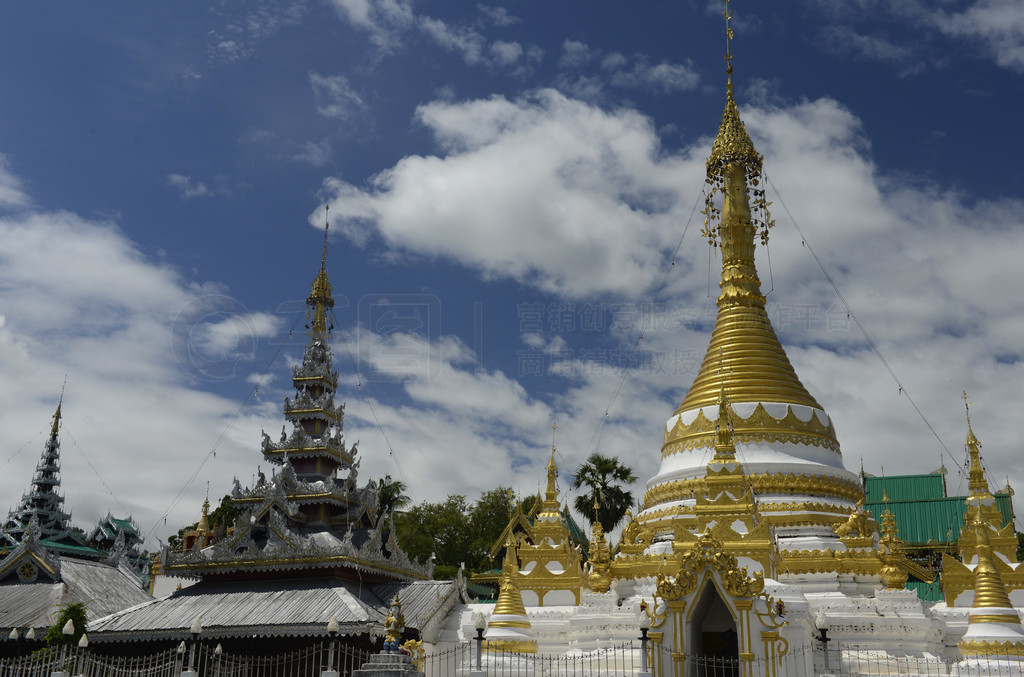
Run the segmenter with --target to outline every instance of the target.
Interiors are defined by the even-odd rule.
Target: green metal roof
[[[41,539],[40,544],[45,548],[65,553],[72,553],[98,559],[101,555],[101,551],[87,546],[77,545],[61,542],[53,541],[45,539]]]
[[[112,521],[116,526],[120,530],[126,531],[129,534],[137,534],[138,532],[135,526],[130,519],[124,519],[112,518]]]
[[[944,598],[940,580],[936,579],[934,582],[930,583],[914,580],[908,580],[906,587],[917,592],[919,598],[925,601],[942,601]]]
[[[866,503],[881,503],[885,494],[892,501],[932,499],[947,497],[944,476],[940,473],[929,473],[931,474],[906,475],[883,477],[864,477],[865,492],[867,496]]]
[[[869,500],[865,506],[880,524],[887,507],[895,517],[899,537],[910,547],[949,545],[956,542],[962,528],[966,506],[964,497],[920,498],[916,500],[893,500],[893,495],[889,494],[890,502],[884,503],[881,499],[874,501]],[[996,504],[1002,514],[1002,527],[1010,523],[1013,516],[1011,496],[1007,494],[995,494]]]

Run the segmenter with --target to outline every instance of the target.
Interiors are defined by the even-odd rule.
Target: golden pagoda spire
[[[554,443],[554,432],[557,428],[557,424],[553,424],[552,447],[551,456],[549,462],[546,467],[547,475],[547,484],[544,503],[544,508],[549,511],[558,511],[558,498],[556,485],[557,471],[557,466],[555,462],[555,457],[556,449]]]
[[[740,117],[733,93],[730,12],[726,2],[727,78],[727,95],[721,123],[706,164],[705,224],[702,232],[711,246],[720,249],[722,257],[721,291],[717,303],[719,309],[709,348],[697,377],[677,413],[715,404],[723,387],[730,402],[750,402],[767,401],[820,407],[799,380],[777,338],[765,310],[765,302],[755,264],[755,235],[766,245],[769,230],[774,224],[767,208],[762,171],[763,158],[756,150]],[[719,367],[723,361],[730,375],[728,384]]]
[[[206,535],[210,532],[209,517],[209,510],[210,506],[208,495],[208,493],[202,506],[201,517],[196,530],[202,535]]]
[[[312,285],[312,291],[307,301],[308,308],[307,312],[310,317],[310,322],[308,326],[308,334],[313,335],[324,335],[329,331],[328,320],[328,314],[335,304],[332,295],[332,289],[326,271],[326,261],[329,225],[329,204],[325,209],[325,223],[324,240],[321,266],[318,274]]]
[[[971,403],[967,401],[967,394],[965,390],[962,395],[965,403],[968,430],[966,445],[970,457],[969,480],[969,489],[971,493],[971,498],[979,498],[992,497],[984,472],[980,456],[980,442],[973,432],[971,425],[969,408]]]

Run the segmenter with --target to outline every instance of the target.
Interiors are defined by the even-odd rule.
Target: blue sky
[[[335,343],[349,441],[361,440],[361,477],[400,476],[417,502],[509,484],[531,494],[541,482],[555,420],[560,461],[570,471],[591,451],[622,456],[646,479],[658,469],[662,425],[681,400],[707,345],[718,269],[690,216],[703,184],[703,164],[724,103],[724,36],[720,2],[427,3],[410,0],[327,0],[298,2],[137,4],[15,3],[0,10],[0,405],[0,489],[13,505],[28,482],[65,375],[64,489],[76,522],[87,528],[109,510],[132,513],[149,535],[162,538],[196,516],[207,484],[215,497],[256,474],[260,428],[277,431],[290,365],[302,355],[301,306],[319,262],[325,203],[333,210],[327,264],[337,299]],[[1017,425],[1024,344],[1022,168],[1019,123],[1024,77],[1024,9],[1009,0],[914,2],[804,0],[772,6],[734,1],[736,91],[743,118],[766,162],[777,225],[759,263],[773,321],[802,380],[835,420],[848,467],[888,473],[932,471],[944,458],[951,492],[961,486],[965,388],[993,484],[1024,483]],[[898,379],[877,358],[811,256],[813,249]]]

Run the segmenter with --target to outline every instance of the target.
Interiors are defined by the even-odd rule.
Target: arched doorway
[[[688,637],[688,656],[692,658],[693,673],[699,677],[706,675],[714,675],[725,676],[738,674],[739,642],[735,620],[730,610],[711,581],[707,581],[703,589],[696,598],[689,620]]]

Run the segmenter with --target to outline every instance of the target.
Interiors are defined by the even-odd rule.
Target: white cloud
[[[503,7],[494,7],[482,4],[478,4],[478,9],[485,19],[494,25],[503,27],[517,24],[521,22],[519,18],[509,13],[507,9]]]
[[[309,78],[318,112],[326,117],[344,120],[350,118],[364,108],[365,104],[359,94],[353,90],[347,79],[343,75],[325,76],[315,73],[310,73]]]
[[[284,2],[276,0],[257,0],[245,5],[243,11],[233,12],[238,8],[227,5],[211,8],[211,12],[222,13],[226,22],[223,28],[210,31],[208,41],[210,58],[215,61],[235,62],[251,57],[256,53],[258,44],[283,28],[301,23],[306,13],[306,4],[305,0]]]
[[[21,181],[11,170],[9,161],[5,155],[0,154],[0,208],[6,209],[27,207],[31,204],[31,200],[25,191]]]
[[[499,65],[504,66],[508,66],[514,64],[520,60],[524,53],[523,47],[518,42],[496,41],[490,45],[489,50],[492,60]]]
[[[330,140],[325,138],[317,142],[308,141],[304,145],[301,151],[292,158],[297,161],[303,162],[315,167],[321,167],[331,162],[333,158],[333,149]]]
[[[653,65],[646,55],[635,55],[629,58],[617,53],[611,53],[603,59],[602,66],[609,74],[613,85],[626,88],[645,88],[656,92],[669,93],[691,90],[696,88],[700,79],[698,74],[691,63],[681,64],[662,61]]]
[[[205,486],[192,486],[184,503],[170,513],[166,528],[158,518],[202,462],[209,477],[230,477],[256,462],[259,421],[268,413],[258,400],[243,409],[237,421],[238,402],[195,389],[194,383],[231,375],[249,361],[251,343],[272,333],[279,323],[276,317],[247,311],[216,287],[189,282],[173,269],[149,260],[112,223],[88,220],[67,212],[31,210],[0,218],[0,307],[5,308],[0,328],[0,367],[6,377],[0,385],[0,403],[9,418],[0,433],[0,443],[5,449],[1,490],[13,501],[27,487],[66,373],[62,434],[64,493],[76,524],[87,529],[109,510],[130,512],[145,530],[162,536],[193,520]],[[111,497],[96,474],[116,493]],[[217,458],[206,456],[216,444]]]
[[[208,197],[213,195],[213,191],[203,182],[199,182],[193,183],[190,175],[184,175],[175,173],[171,173],[166,176],[167,183],[180,191],[182,199],[188,199],[196,197]]]
[[[434,42],[447,51],[459,53],[468,65],[482,64],[485,60],[484,50],[487,42],[484,36],[471,27],[465,26],[453,26],[441,20],[429,17],[422,17],[419,22],[422,29]]]
[[[595,59],[598,53],[583,42],[571,40],[564,40],[562,47],[562,55],[560,59],[560,65],[564,68],[578,68],[586,64]]]
[[[411,0],[331,0],[331,4],[339,16],[354,27],[366,32],[372,44],[383,53],[391,53],[401,46],[400,36],[414,24],[414,16]]]
[[[1022,405],[1018,384],[1024,364],[1024,298],[1011,292],[1024,286],[1024,273],[1014,258],[1024,249],[1024,204],[1018,199],[972,200],[945,189],[878,175],[858,117],[831,99],[742,108],[742,116],[766,162],[778,225],[771,234],[771,266],[758,246],[759,268],[773,320],[800,378],[835,419],[848,467],[886,468],[886,473],[919,472],[939,466],[942,449],[907,398],[911,396],[953,455],[943,461],[951,469],[961,457],[965,430],[959,393],[966,388],[975,403],[975,430],[985,443],[985,459],[1001,485],[1004,472],[1019,486],[1024,481],[1008,416]],[[347,234],[362,238],[379,237],[400,254],[439,256],[570,299],[609,293],[646,300],[667,268],[662,252],[678,239],[702,175],[709,139],[697,139],[675,156],[660,149],[650,121],[631,111],[608,112],[545,90],[512,102],[501,97],[460,103],[438,102],[421,107],[419,116],[444,152],[434,157],[407,157],[362,188],[331,179],[324,186]],[[641,325],[636,320],[614,325],[611,336],[622,343],[596,351],[567,333],[528,332],[521,337],[527,350],[537,352],[549,377],[571,387],[568,392],[544,399],[568,439],[604,444],[606,451],[635,450],[640,477],[650,477],[656,466],[662,423],[679,403],[705,351],[715,304],[705,298],[708,254],[693,225],[661,299],[668,307],[649,330],[619,395],[613,396]],[[850,319],[809,253],[811,246],[900,380],[897,384]],[[408,386],[408,392],[444,411],[437,384]],[[572,450],[577,463],[591,446]],[[499,388],[493,373],[479,380]]]
[[[692,63],[679,64],[664,60],[653,64],[649,56],[642,54],[635,54],[629,57],[617,52],[603,54],[582,42],[567,39],[562,45],[562,54],[558,63],[564,71],[558,78],[560,88],[569,93],[582,96],[587,100],[596,100],[601,91],[600,80],[576,74],[593,62],[598,64],[611,85],[622,88],[640,88],[657,93],[667,94],[695,89],[701,80]]]
[[[552,291],[572,293],[596,289],[634,294],[648,287],[657,273],[672,233],[665,225],[681,218],[676,190],[687,183],[677,160],[663,158],[649,119],[632,111],[605,112],[547,89],[514,101],[499,97],[462,103],[437,102],[419,107],[418,116],[448,153],[443,157],[409,156],[373,179],[366,190],[333,178],[325,181],[325,190],[342,229],[358,242],[366,242],[371,233],[377,233],[397,250],[453,258],[479,269],[486,276],[511,277]],[[690,172],[691,186],[701,175]]]
[[[981,40],[986,49],[1000,66],[1019,72],[1024,72],[1024,6],[1016,0],[979,0],[962,12],[947,13],[937,9],[932,13],[931,17],[936,26],[944,33],[955,36]]]

